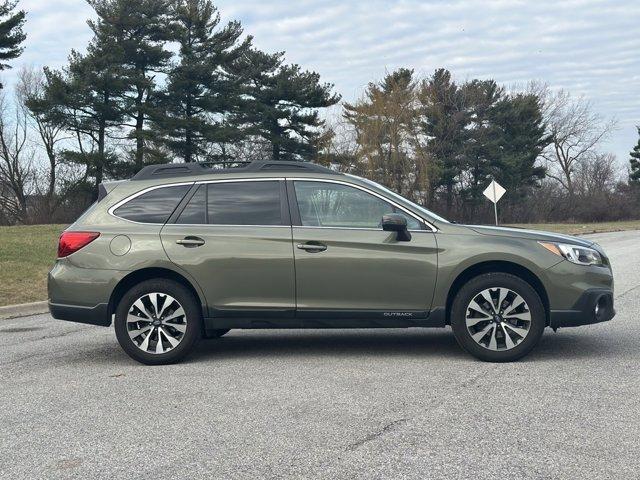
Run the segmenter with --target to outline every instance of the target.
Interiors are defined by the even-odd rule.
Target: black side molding
[[[259,310],[214,310],[210,312],[211,316],[205,319],[205,329],[210,330],[226,328],[250,329],[285,328],[386,328],[445,327],[445,317],[443,308],[436,308],[431,312],[414,310],[410,311],[345,310],[270,310],[265,309]]]

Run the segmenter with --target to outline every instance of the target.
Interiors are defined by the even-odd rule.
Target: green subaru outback
[[[166,364],[183,358],[201,338],[218,338],[232,329],[281,328],[368,328],[451,327],[461,347],[482,361],[513,361],[533,350],[545,328],[569,327],[611,320],[614,316],[612,271],[607,257],[599,246],[586,239],[517,229],[453,224],[374,182],[312,164],[292,162],[254,162],[238,168],[210,169],[198,164],[174,164],[144,167],[132,180],[101,184],[99,200],[60,236],[57,261],[48,278],[49,308],[54,318],[109,327],[114,322],[116,337],[128,356],[147,364]]]

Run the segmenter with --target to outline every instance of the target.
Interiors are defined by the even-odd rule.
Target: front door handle
[[[318,253],[327,250],[327,246],[321,243],[317,242],[307,242],[309,243],[301,244],[297,244],[297,248],[303,250],[304,250],[310,253]]]
[[[178,244],[188,248],[192,248],[201,246],[205,244],[205,242],[202,238],[193,236],[188,236],[175,242]]]

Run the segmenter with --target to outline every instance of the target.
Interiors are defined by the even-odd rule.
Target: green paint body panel
[[[600,249],[587,240],[542,232],[451,224],[356,177],[302,172],[290,175],[271,172],[230,172],[226,173],[154,180],[116,182],[107,186],[108,195],[79,218],[68,230],[100,232],[99,238],[70,256],[58,260],[49,275],[49,299],[52,304],[88,308],[103,305],[108,316],[112,315],[121,282],[162,274],[184,281],[198,295],[208,327],[299,327],[322,326],[321,318],[331,318],[330,326],[444,326],[447,320],[446,310],[458,278],[485,266],[507,265],[535,279],[550,311],[570,311],[586,291],[597,289],[613,291],[613,277],[609,266],[579,266],[562,259],[539,245],[538,241],[566,242]],[[413,231],[411,241],[398,241],[397,234],[380,229],[305,227],[295,223],[278,226],[251,226],[144,224],[126,220],[109,213],[115,206],[142,190],[163,185],[254,179],[271,178],[283,182],[291,178],[337,181],[369,190],[424,220],[425,230]],[[206,243],[198,248],[187,248],[175,242],[188,236],[201,237]],[[320,242],[328,247],[324,252],[311,252],[296,247],[307,242]],[[290,196],[287,205],[292,208]]]
[[[293,243],[320,242],[327,246],[326,252],[312,253],[294,248],[297,290],[297,305],[298,309],[325,310],[358,310],[401,311],[406,310],[429,311],[437,278],[437,250],[434,233],[426,231],[414,232],[411,242],[398,242],[394,232],[363,230],[293,227]]]
[[[258,309],[295,310],[295,274],[291,240],[291,227],[268,227],[203,225],[199,226],[166,225],[161,232],[162,243],[169,258],[192,276],[201,287],[207,300],[208,311],[211,316],[215,310],[254,310]],[[197,248],[186,248],[175,243],[186,236],[197,236],[205,240],[205,245]]]

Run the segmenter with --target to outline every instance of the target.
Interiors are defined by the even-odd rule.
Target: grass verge
[[[593,223],[587,223],[565,224],[561,223],[539,224],[520,224],[508,225],[520,228],[539,230],[571,235],[580,235],[584,234],[636,230],[640,230],[640,220],[633,220],[631,221]]]
[[[47,296],[46,287],[46,277],[55,260],[57,247],[57,240],[65,225],[38,225],[29,226],[0,227],[0,306],[46,300]]]

